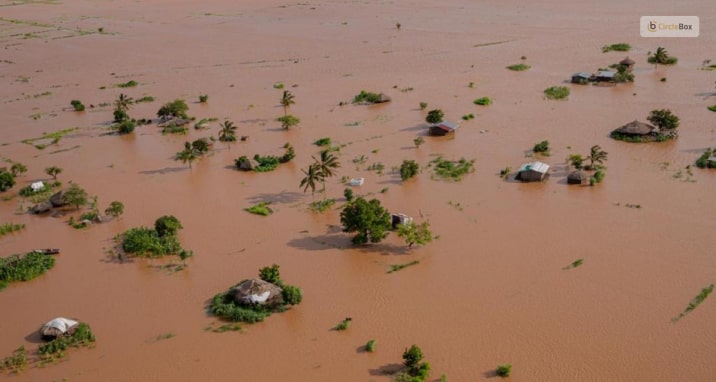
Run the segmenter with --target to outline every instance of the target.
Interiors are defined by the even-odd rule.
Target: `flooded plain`
[[[716,103],[716,71],[700,70],[703,60],[714,58],[716,13],[711,2],[605,2],[587,6],[569,2],[374,1],[289,3],[272,0],[232,2],[18,2],[0,7],[0,157],[26,164],[29,170],[4,197],[37,180],[46,180],[45,167],[61,166],[60,182],[75,182],[97,197],[101,210],[114,199],[124,202],[125,214],[119,219],[75,230],[62,218],[21,213],[31,204],[19,196],[0,202],[0,222],[25,223],[26,229],[0,238],[0,256],[48,247],[62,248],[54,268],[39,278],[0,290],[0,358],[22,345],[34,349],[33,332],[55,316],[75,317],[90,324],[98,339],[94,348],[71,351],[60,363],[6,378],[15,381],[339,381],[388,381],[405,348],[418,343],[432,367],[431,381],[445,374],[450,381],[490,380],[498,364],[512,363],[512,381],[710,381],[716,379],[714,302],[707,300],[679,322],[671,322],[703,288],[716,280],[714,171],[688,168],[706,148],[716,146],[716,114],[706,108]],[[215,333],[204,329],[220,324],[204,310],[209,298],[271,264],[280,264],[282,279],[303,289],[304,303],[237,332]],[[367,179],[354,193],[377,199],[389,210],[430,222],[436,241],[409,249],[394,233],[378,244],[354,248],[339,224],[345,177]],[[159,267],[167,261],[135,259],[120,263],[110,252],[116,235],[169,213],[181,219],[180,241],[195,254],[184,271],[169,273]],[[156,101],[133,105],[129,113],[134,118],[154,118],[162,103],[185,98],[191,117],[219,119],[206,130],[193,130],[186,135],[163,135],[156,124],[141,126],[128,136],[109,135],[113,101],[123,92],[136,99],[151,95]],[[318,215],[307,210],[313,196],[298,187],[306,168],[320,149],[312,143],[323,136],[332,138],[342,167],[326,184],[327,196],[338,200],[334,208]],[[664,107],[681,117],[680,138],[665,143],[633,144],[610,140],[609,131]],[[700,38],[639,38],[638,19],[643,14],[688,14],[702,17]],[[566,185],[568,154],[587,154],[594,144],[608,152],[606,179],[595,187]],[[228,145],[217,141],[209,155],[188,166],[172,159],[186,141],[216,135],[223,119],[232,120],[249,140]],[[628,57],[636,60],[634,83],[608,87],[568,85],[572,72],[592,72]],[[549,139],[552,155],[536,158],[552,166],[547,182],[527,184],[500,179],[499,170],[532,161],[531,147]],[[231,168],[237,156],[282,153],[286,141],[296,147],[297,158],[269,173],[243,173]],[[426,165],[436,157],[475,160],[475,171],[459,182],[435,181]],[[420,101],[444,111],[447,119],[461,124],[454,138],[429,137]],[[283,114],[277,82],[296,95],[289,112],[302,120],[287,132],[275,119]],[[21,141],[75,126],[79,128],[43,150]],[[366,107],[349,103],[362,90],[386,93],[393,102]],[[646,56],[660,45],[679,58],[678,65],[653,67]],[[417,161],[423,169],[417,177],[403,183],[395,169],[405,158]],[[545,100],[542,90],[551,86],[569,86],[572,94],[564,101]],[[267,217],[248,214],[243,208],[268,200],[275,213]],[[632,44],[632,51],[602,53],[601,46],[621,42]],[[354,319],[348,331],[330,330],[346,316]],[[420,263],[388,275],[389,264]],[[378,341],[375,354],[360,351],[369,339]],[[519,73],[505,68],[523,61],[532,68]],[[83,100],[86,112],[71,111],[72,99]],[[494,104],[477,107],[472,100],[488,95]],[[377,162],[386,166],[382,174],[366,169]],[[575,269],[562,269],[580,258],[584,263]],[[417,149],[412,141],[420,135],[426,142]],[[131,80],[139,82],[137,87],[116,87]],[[197,103],[200,93],[210,96],[207,103]]]

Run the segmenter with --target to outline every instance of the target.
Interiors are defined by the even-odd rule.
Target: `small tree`
[[[590,148],[590,155],[586,158],[590,160],[590,164],[589,169],[598,169],[595,165],[597,162],[599,169],[607,159],[608,153],[602,149],[599,145],[595,145]]]
[[[398,227],[398,236],[404,239],[409,248],[415,244],[422,245],[426,244],[432,241],[433,237],[430,228],[429,222],[427,221],[417,225],[412,223],[404,224],[400,224]]]
[[[285,116],[278,117],[277,120],[278,121],[282,123],[282,128],[283,128],[287,130],[291,127],[298,125],[300,121],[300,119],[292,115],[283,115]]]
[[[220,142],[227,142],[228,147],[230,142],[236,142],[236,133],[237,127],[233,122],[229,120],[225,120],[220,126],[219,137]]]
[[[416,148],[419,148],[425,141],[423,137],[421,136],[417,136],[413,141],[414,144]]]
[[[130,108],[131,105],[134,104],[134,99],[122,93],[121,93],[114,103],[114,110],[117,111],[122,111],[126,113]]]
[[[403,354],[404,365],[409,369],[413,369],[413,368],[417,367],[422,360],[424,356],[421,349],[416,345],[412,345],[410,348],[405,350]]]
[[[124,206],[122,202],[118,201],[112,201],[109,206],[105,209],[105,214],[116,218],[122,215],[124,211]]]
[[[160,237],[173,236],[177,234],[178,230],[183,228],[183,227],[179,220],[175,216],[171,215],[166,215],[159,218],[155,221],[155,230]]]
[[[444,115],[443,111],[440,109],[436,109],[429,111],[425,119],[427,123],[432,124],[437,124],[443,121]]]
[[[661,129],[665,129],[669,130],[674,129],[679,127],[680,122],[679,117],[675,115],[668,109],[658,109],[656,110],[652,110],[647,118],[649,121]]]
[[[510,364],[505,364],[501,365],[498,365],[496,372],[497,375],[503,378],[509,377],[511,372],[511,369],[512,365]]]
[[[576,170],[580,170],[584,167],[583,166],[584,159],[581,154],[573,154],[568,157],[568,161],[572,167],[573,166]]]
[[[402,180],[404,181],[416,175],[419,171],[419,165],[413,160],[404,160],[400,167],[400,175]]]
[[[192,149],[193,149],[197,155],[202,155],[208,152],[209,150],[209,143],[206,138],[201,138],[194,140],[191,144]]]
[[[0,192],[3,192],[11,188],[15,185],[15,176],[10,172],[4,170],[0,170]]]
[[[357,232],[357,235],[351,239],[354,244],[378,243],[388,235],[388,231],[391,227],[391,222],[390,215],[382,206],[379,200],[375,199],[367,201],[362,197],[357,197],[354,201],[346,205],[341,213],[341,222],[344,227],[343,231],[348,233]]]
[[[295,104],[294,97],[294,95],[289,91],[284,89],[282,97],[280,102],[283,107],[284,111],[284,116],[287,116],[287,112],[290,105]]]
[[[185,145],[183,150],[179,152],[175,155],[175,160],[183,161],[181,163],[188,163],[191,170],[192,167],[192,162],[198,158],[196,151],[189,142],[185,142]]]
[[[21,174],[27,172],[27,167],[23,164],[18,162],[14,162],[16,163],[13,163],[10,169],[10,171],[14,177],[16,177]]]
[[[55,166],[52,166],[45,169],[45,173],[53,177],[54,180],[56,180],[58,175],[61,173],[62,173],[63,169],[59,167]]]
[[[178,117],[183,118],[188,118],[186,113],[188,110],[188,106],[184,100],[180,99],[176,99],[163,105],[157,112],[157,116],[163,119],[174,118]]]
[[[76,184],[74,182],[64,193],[62,196],[63,201],[68,204],[74,205],[77,210],[79,210],[80,206],[87,204],[88,200],[88,195],[86,191]]]
[[[544,154],[549,152],[549,143],[546,139],[534,145],[533,150],[533,152],[538,153],[542,153]]]
[[[274,264],[272,266],[268,266],[264,267],[259,270],[259,276],[261,280],[278,285],[282,284],[280,277],[279,266],[280,265]]]
[[[287,304],[294,305],[300,304],[302,300],[302,292],[300,288],[290,285],[283,285],[282,288],[282,296],[284,300]]]
[[[134,120],[133,120],[126,119],[119,122],[115,125],[115,129],[116,128],[118,133],[122,135],[129,134],[135,130],[136,124]]]
[[[301,181],[299,186],[303,188],[304,194],[308,189],[312,189],[312,198],[314,197],[317,184],[317,182],[323,182],[323,175],[320,171],[316,163],[314,163],[309,166],[307,170],[300,170],[304,173],[305,177]]]

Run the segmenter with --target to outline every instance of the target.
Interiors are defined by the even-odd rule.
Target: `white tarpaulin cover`
[[[46,323],[43,327],[55,328],[59,330],[63,333],[65,333],[71,328],[79,324],[78,322],[67,318],[58,317]]]
[[[255,303],[262,304],[266,302],[270,295],[270,291],[266,291],[260,294],[252,294],[247,296],[247,298],[251,303]]]
[[[30,185],[32,191],[36,192],[40,190],[44,187],[44,183],[41,181],[37,181],[39,182],[35,182]]]

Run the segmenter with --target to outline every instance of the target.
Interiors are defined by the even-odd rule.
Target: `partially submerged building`
[[[522,165],[517,172],[515,179],[525,182],[536,182],[544,180],[548,173],[550,166],[546,164],[541,162],[536,161]]]
[[[429,135],[436,136],[442,136],[451,135],[455,133],[459,126],[454,123],[446,121],[439,122],[441,123],[434,124],[429,127]]]

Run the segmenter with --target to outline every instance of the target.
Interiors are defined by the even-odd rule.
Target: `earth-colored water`
[[[0,293],[0,357],[23,345],[34,349],[34,334],[41,324],[57,315],[76,317],[90,324],[97,336],[96,348],[72,351],[63,362],[7,378],[18,381],[388,381],[405,348],[418,343],[432,367],[432,378],[445,374],[450,381],[487,380],[499,363],[513,364],[513,381],[709,381],[716,380],[714,303],[708,299],[680,322],[671,322],[700,290],[716,280],[714,171],[684,168],[715,142],[716,115],[705,108],[716,103],[716,71],[699,70],[704,59],[714,59],[716,12],[711,1],[601,2],[592,6],[570,2],[379,1],[286,3],[274,0],[231,2],[7,2],[0,7],[0,157],[25,163],[29,169],[9,195],[33,181],[48,179],[42,169],[54,165],[64,168],[58,179],[76,182],[98,198],[101,210],[112,200],[122,200],[127,210],[121,219],[75,231],[66,219],[16,213],[30,205],[19,197],[0,202],[0,220],[27,224],[26,230],[0,238],[0,256],[46,247],[61,247],[55,268],[35,281],[12,285]],[[439,239],[410,251],[395,234],[379,244],[352,249],[349,236],[341,232],[338,209],[315,215],[305,209],[312,196],[298,188],[302,173],[319,149],[311,143],[322,136],[341,146],[339,175],[327,182],[327,194],[343,203],[341,177],[366,177],[366,184],[355,192],[380,199],[385,208],[429,221]],[[106,135],[112,115],[110,104],[121,92],[135,98],[151,94],[157,101],[133,105],[130,116],[150,119],[162,104],[180,97],[189,101],[189,115],[233,120],[250,140],[229,146],[217,143],[210,155],[189,167],[171,159],[185,141],[217,134],[218,122],[186,136],[163,135],[155,125],[140,127],[130,136]],[[283,279],[304,289],[304,303],[241,331],[218,334],[204,329],[218,323],[203,310],[208,298],[272,263],[280,264]],[[139,260],[120,263],[107,254],[115,235],[133,226],[148,225],[167,213],[182,220],[181,242],[196,253],[186,270],[171,275],[156,268],[163,262]],[[637,82],[613,87],[572,86],[568,101],[545,101],[542,90],[565,82],[574,71],[594,71],[625,58],[624,52],[601,53],[603,44],[630,42]],[[609,140],[608,132],[657,108],[669,108],[682,119],[679,140],[657,144],[630,144]],[[404,184],[392,168],[409,158],[424,166],[438,154],[450,159],[475,159],[475,171],[456,184],[432,180],[428,169]],[[638,19],[646,14],[684,14],[701,16],[701,37],[691,39],[639,38]],[[605,182],[593,187],[566,186],[566,156],[586,152],[597,143],[609,153]],[[521,166],[533,144],[546,139],[551,143],[551,178],[542,184],[523,184],[499,179],[500,169]],[[462,123],[454,139],[430,137],[416,150],[412,139],[427,132],[419,102],[444,110],[449,121],[473,112],[476,118]],[[296,146],[297,159],[268,174],[239,173],[230,167],[239,155],[280,154],[286,141]],[[285,132],[274,119],[282,114],[278,81],[297,96],[290,112],[302,119],[299,126]],[[374,106],[337,106],[362,90],[385,92],[393,102]],[[41,151],[19,141],[70,127],[80,129]],[[654,68],[645,58],[660,45],[680,59],[676,66]],[[274,215],[254,216],[242,210],[260,200],[271,201]],[[524,57],[531,70],[515,73],[504,68]],[[329,330],[347,315],[354,319],[345,333]],[[80,99],[89,107],[82,114],[70,111],[70,99]],[[421,263],[389,275],[388,265],[414,261]],[[370,338],[378,341],[373,355],[359,350]],[[383,176],[365,169],[378,161],[386,166]],[[471,101],[489,95],[495,103],[482,108]],[[114,86],[131,79],[140,84],[132,89]],[[568,271],[563,268],[581,257],[584,264]],[[199,94],[209,94],[208,104],[196,104]],[[361,154],[368,158],[362,165],[352,163]]]

